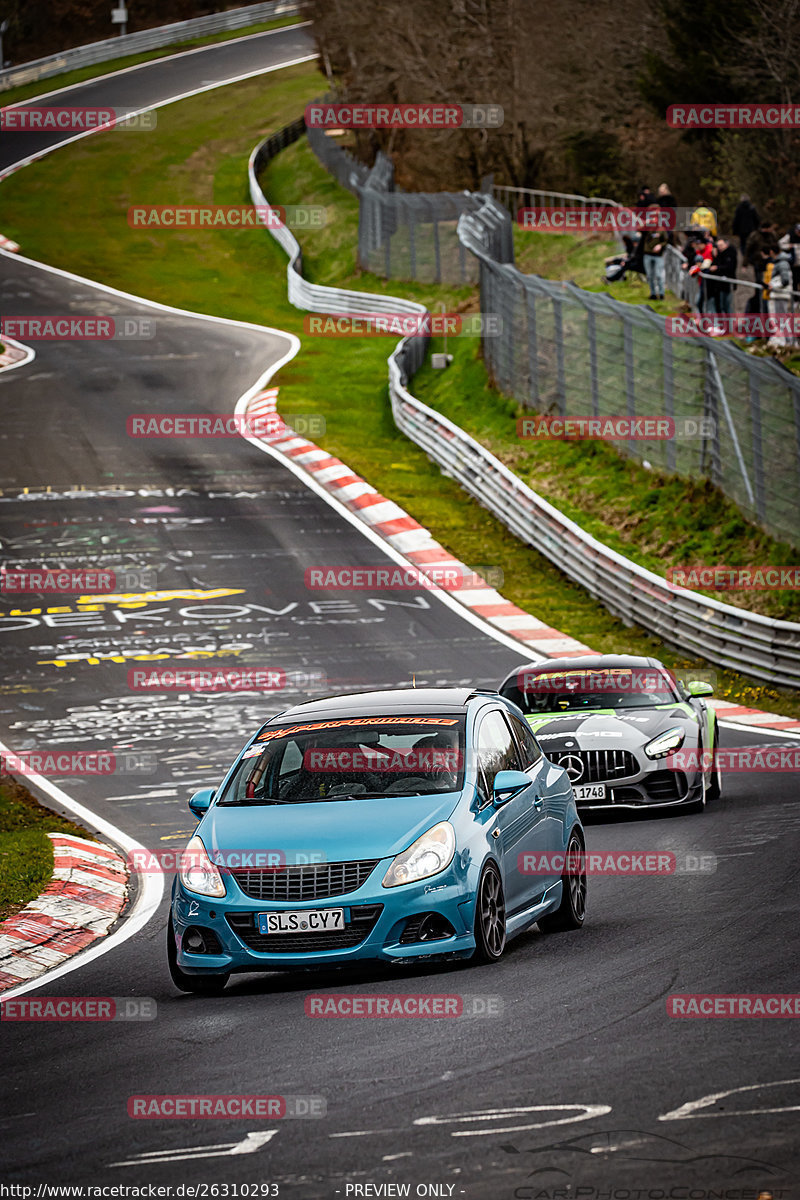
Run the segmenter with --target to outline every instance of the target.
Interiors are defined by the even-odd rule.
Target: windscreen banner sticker
[[[451,727],[459,723],[459,718],[419,717],[387,717],[385,718],[361,718],[343,719],[291,726],[266,731],[259,735],[258,741],[262,742],[292,736],[298,733],[319,731],[338,728],[359,727],[375,727],[405,725],[418,725],[428,727]]]
[[[252,758],[260,755],[264,752],[262,746],[256,745],[250,747],[243,753],[242,758],[244,760]]]

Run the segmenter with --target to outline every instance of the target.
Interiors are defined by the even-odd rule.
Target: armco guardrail
[[[389,358],[389,389],[394,419],[399,428],[448,474],[523,541],[546,557],[626,623],[641,626],[680,651],[776,684],[800,688],[800,623],[774,620],[668,584],[664,579],[601,544],[531,489],[483,446],[408,391],[408,383],[426,356],[427,338],[403,338]],[[321,312],[425,312],[423,306],[396,298],[310,284],[302,279],[300,246],[286,228],[269,229],[290,256],[288,272],[290,301],[298,308]],[[255,205],[269,206],[255,174],[279,149],[302,135],[302,120],[266,140],[251,154],[249,166],[250,195]]]
[[[268,0],[270,1],[118,36],[67,50],[0,71],[0,91],[59,75],[67,71],[100,63],[132,54],[137,54],[175,44],[191,38],[233,30],[285,15],[293,15],[300,12],[300,4],[291,0]]]

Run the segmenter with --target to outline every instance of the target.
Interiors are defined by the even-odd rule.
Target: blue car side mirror
[[[215,788],[203,788],[194,793],[188,802],[188,805],[193,814],[199,819],[206,813],[209,808],[215,793]]]
[[[516,770],[504,770],[498,772],[495,778],[493,788],[493,802],[496,807],[503,805],[519,792],[531,784],[530,778],[523,772]]]

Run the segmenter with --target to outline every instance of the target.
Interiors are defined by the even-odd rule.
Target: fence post
[[[595,311],[587,305],[587,333],[589,346],[592,416],[599,417],[599,387],[597,361],[597,349]]]
[[[560,416],[566,416],[566,392],[563,331],[563,301],[554,295],[552,299],[554,322],[554,338],[556,346],[557,384],[557,399]]]
[[[761,411],[760,397],[757,378],[752,370],[749,374],[749,398],[750,402],[754,476],[755,488],[755,502],[758,519],[762,521],[766,520],[766,509],[764,479],[763,450]]]
[[[662,336],[663,364],[663,386],[665,415],[674,422],[675,411],[674,402],[674,377],[673,346],[671,338],[664,332]],[[666,449],[666,466],[669,471],[675,471],[677,463],[677,450],[675,436],[667,440]]]
[[[534,289],[525,283],[528,342],[528,361],[529,397],[533,401],[534,407],[538,407],[539,389],[539,374],[536,308],[536,295]]]
[[[622,318],[623,328],[623,352],[625,372],[625,382],[627,415],[631,418],[636,418],[636,403],[633,334],[630,320],[623,314]],[[636,447],[633,439],[628,439],[628,453],[635,458]]]

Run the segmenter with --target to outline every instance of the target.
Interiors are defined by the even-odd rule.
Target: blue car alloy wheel
[[[394,690],[338,696],[293,707],[267,721],[248,741],[220,785],[197,792],[188,803],[200,823],[182,855],[174,883],[167,934],[167,957],[172,980],[184,992],[220,993],[233,973],[467,959],[496,963],[511,938],[537,924],[543,932],[581,927],[585,912],[586,882],[580,866],[584,837],[568,772],[547,758],[519,708],[495,692],[452,688]]]

